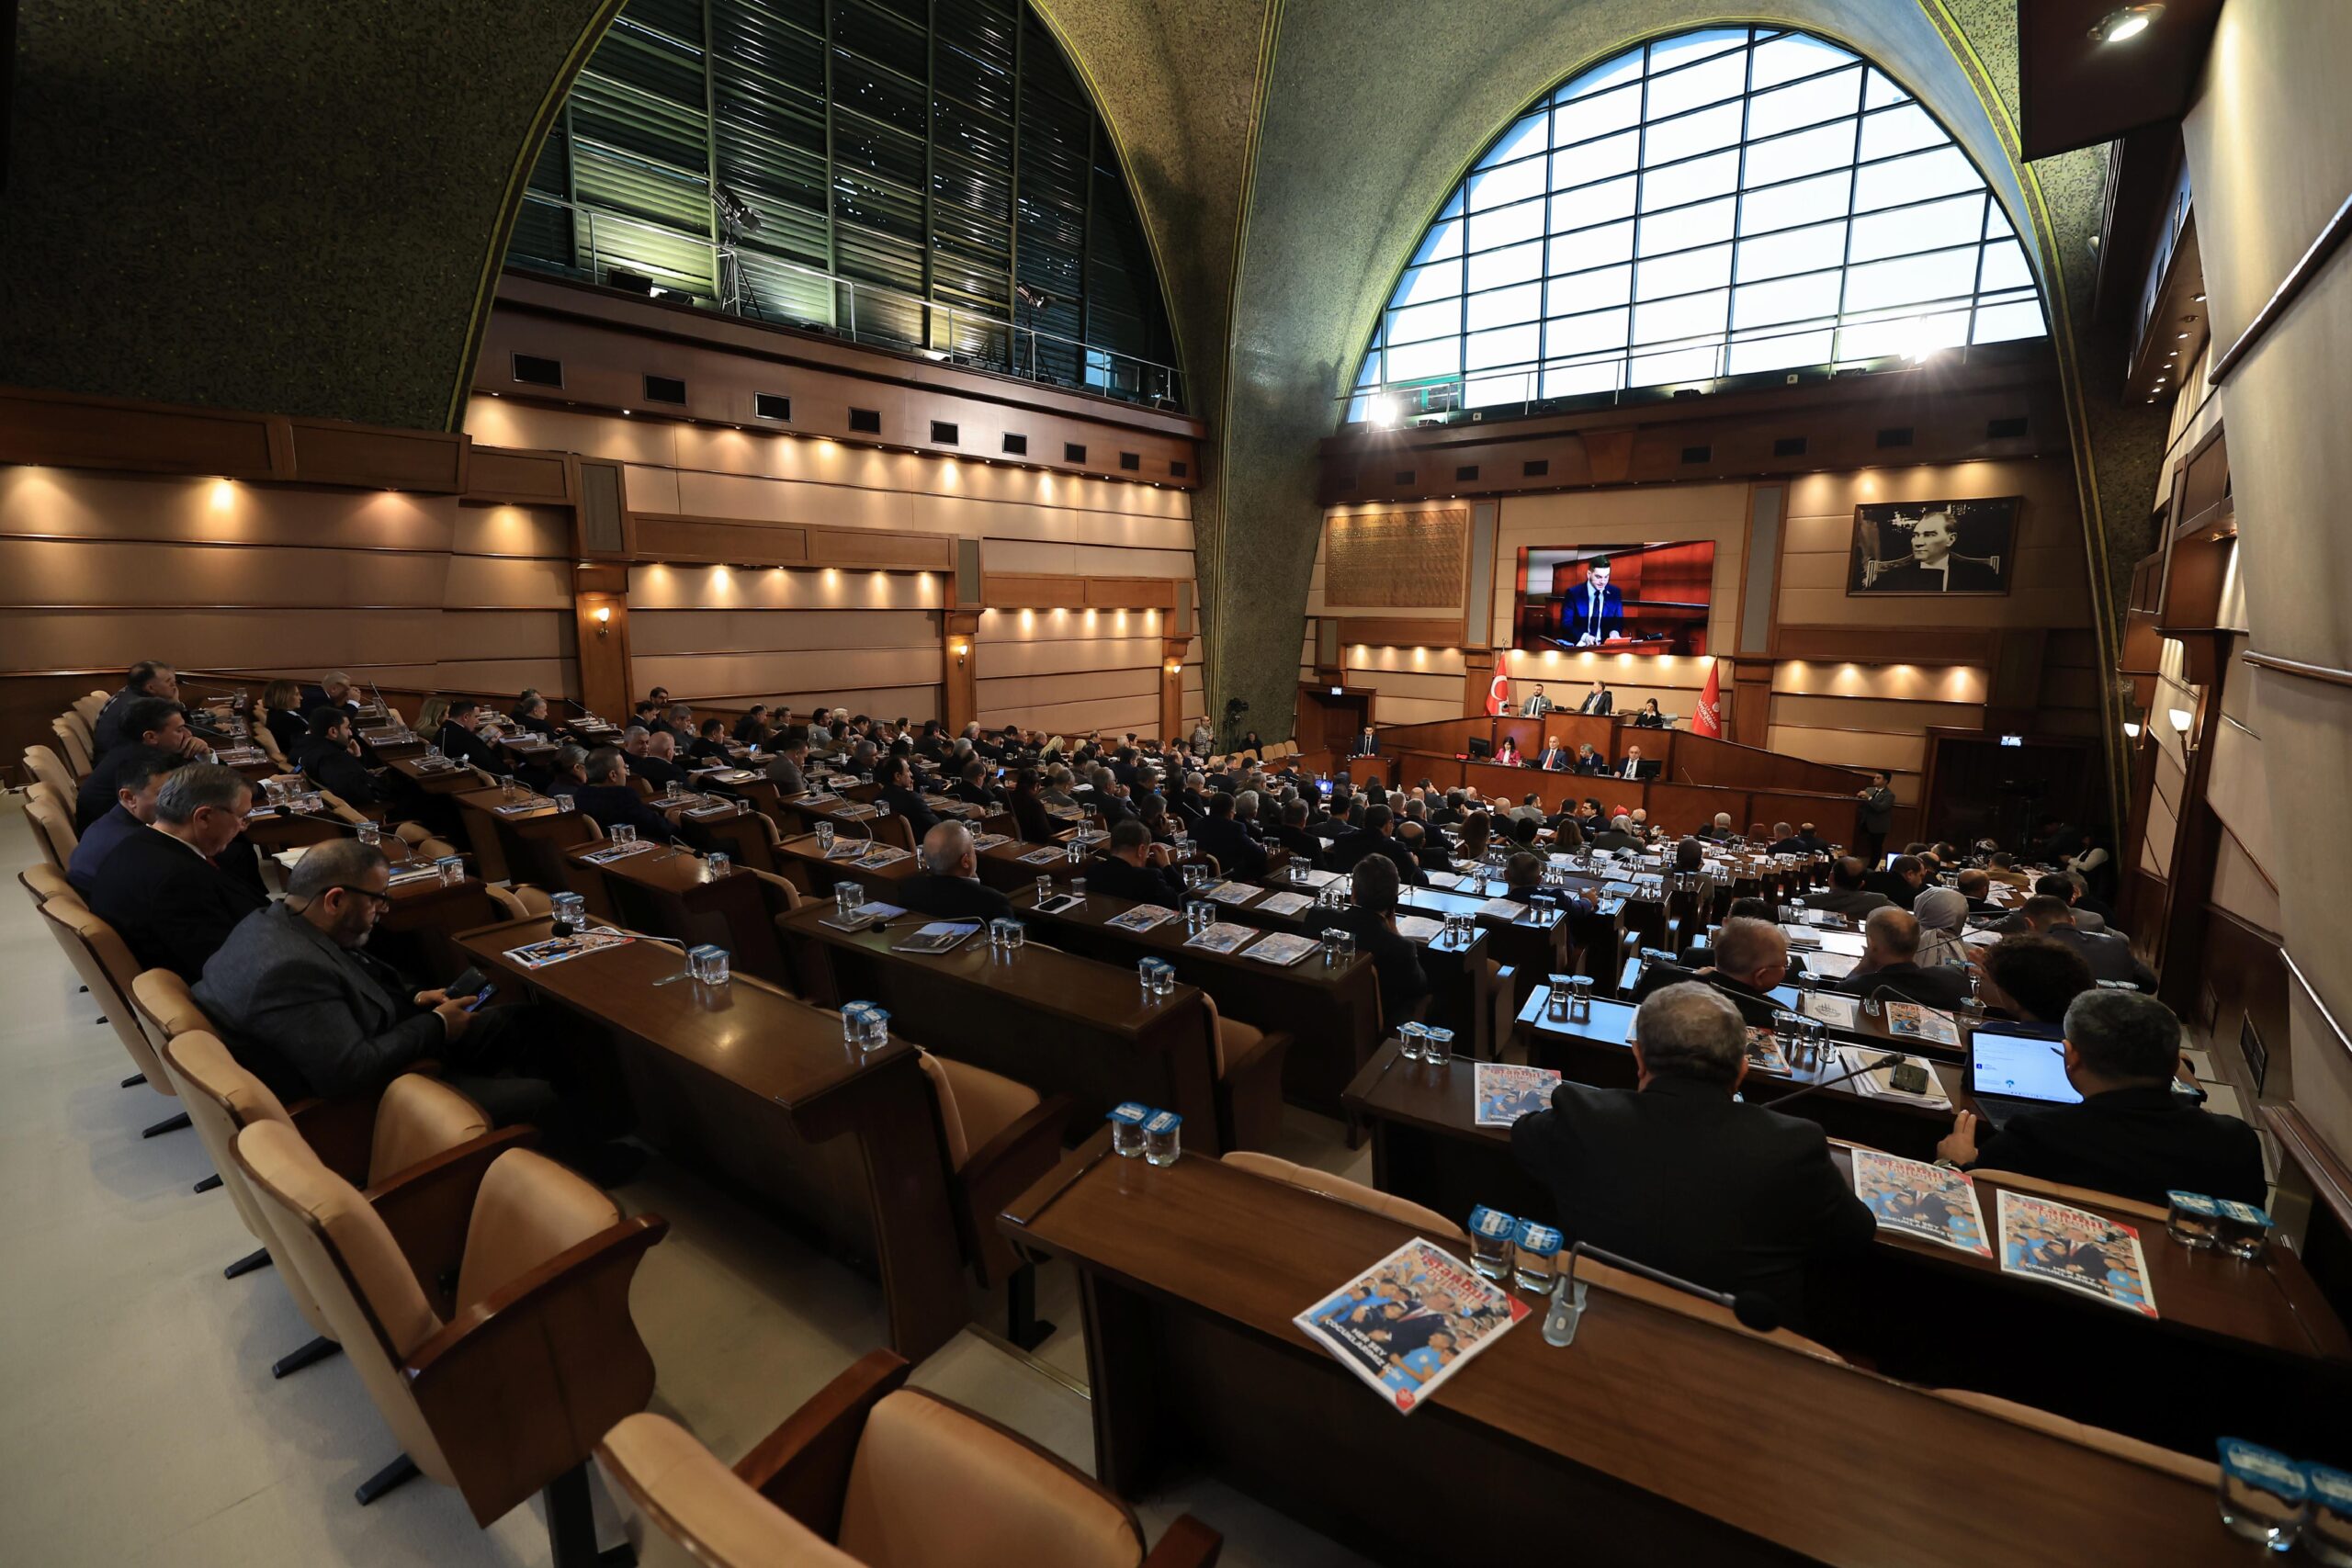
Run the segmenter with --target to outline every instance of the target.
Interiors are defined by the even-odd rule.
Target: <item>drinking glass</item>
[[[856,882],[845,879],[836,884],[834,889],[838,916],[845,919],[855,915],[864,902],[864,887]]]
[[[816,825],[816,836],[820,852],[829,852],[832,847],[836,831],[834,824],[829,821],[821,821]]]
[[[2220,1213],[2218,1201],[2209,1196],[2184,1190],[2168,1191],[2167,1231],[2172,1239],[2191,1249],[2199,1250],[2215,1248],[2219,1245]]]
[[[870,1003],[854,1000],[844,1002],[840,1010],[844,1043],[854,1047],[861,1043],[863,1037],[863,1017],[873,1007]]]
[[[571,793],[559,793],[554,797],[559,814],[571,814],[576,811],[576,799]]]
[[[2268,1546],[2274,1552],[2290,1550],[2309,1512],[2309,1487],[2301,1468],[2287,1456],[2236,1438],[2224,1438],[2219,1444],[2218,1492],[2221,1521],[2236,1536]]]
[[[1467,1225],[1473,1268],[1482,1276],[1498,1282],[1506,1280],[1512,1271],[1512,1239],[1518,1222],[1514,1216],[1481,1205],[1473,1209]]]
[[[711,985],[725,985],[729,978],[730,956],[727,950],[713,944],[703,944],[688,950],[688,971],[695,980]]]
[[[1521,1289],[1541,1295],[1550,1292],[1556,1271],[1556,1258],[1565,1239],[1558,1229],[1529,1220],[1521,1220],[1513,1232],[1515,1281]]]
[[[1069,891],[1080,906],[1084,904],[1087,888],[1086,879],[1082,877],[1074,877],[1070,880]]]
[[[1140,1157],[1145,1152],[1144,1122],[1154,1113],[1151,1109],[1137,1102],[1125,1102],[1114,1108],[1108,1116],[1112,1130],[1112,1148],[1120,1157]]]
[[[1418,1061],[1421,1059],[1425,1032],[1424,1026],[1416,1021],[1408,1021],[1399,1025],[1397,1032],[1400,1043],[1400,1057],[1407,1061]]]
[[[712,851],[707,856],[707,876],[710,881],[723,878],[729,874],[731,870],[731,856],[726,852]]]
[[[1177,1162],[1181,1150],[1181,1128],[1182,1118],[1177,1113],[1162,1110],[1156,1111],[1144,1122],[1145,1156],[1148,1164],[1157,1167],[1170,1166]]]
[[[621,846],[632,845],[638,841],[638,830],[633,825],[620,824],[613,827],[610,830],[610,837],[614,844]]]
[[[859,1043],[862,1051],[869,1054],[883,1049],[888,1045],[889,1037],[888,1026],[889,1013],[880,1007],[868,1004],[861,1017],[861,1034]]]
[[[1451,1061],[1453,1032],[1444,1027],[1424,1026],[1422,1030],[1422,1059],[1430,1065],[1444,1066]]]
[[[1042,905],[1051,897],[1053,893],[1053,877],[1042,874],[1035,878],[1036,898],[1037,904]]]
[[[460,856],[452,855],[437,858],[434,863],[441,883],[445,886],[456,886],[465,879],[464,863]]]
[[[377,846],[380,844],[381,833],[380,825],[370,820],[358,823],[356,829],[357,839],[361,843],[371,846]]]

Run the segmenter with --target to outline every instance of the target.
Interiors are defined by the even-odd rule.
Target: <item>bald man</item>
[[[1871,910],[1864,919],[1865,953],[1843,985],[1868,997],[1909,1001],[1946,1010],[1956,1008],[1968,992],[1968,971],[1962,966],[1947,964],[1922,967],[1916,962],[1921,941],[1921,927],[1915,915],[1892,905]]]
[[[926,832],[918,852],[919,873],[895,886],[890,899],[920,913],[944,917],[990,919],[1012,913],[1008,896],[978,881],[976,852],[969,830],[959,821],[938,822]]]

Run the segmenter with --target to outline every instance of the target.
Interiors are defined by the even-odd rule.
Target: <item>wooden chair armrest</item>
[[[1172,1521],[1143,1562],[1140,1568],[1214,1568],[1222,1551],[1222,1535],[1188,1513]]]
[[[364,1194],[393,1235],[416,1277],[438,1308],[445,1308],[464,1249],[476,1194],[492,1162],[512,1148],[526,1146],[537,1137],[534,1128],[517,1127],[492,1131],[391,1174]]]
[[[1051,1095],[1000,1132],[989,1143],[969,1155],[960,1174],[967,1185],[975,1188],[993,1184],[1000,1173],[1011,1171],[1018,1177],[1012,1193],[1023,1190],[1055,1164],[1058,1157],[1062,1133],[1075,1112],[1075,1101],[1067,1094]]]
[[[613,1424],[646,1407],[653,1390],[654,1366],[628,1311],[629,1286],[643,1255],[669,1228],[660,1216],[639,1214],[616,1224],[519,1276],[461,1312],[409,1356],[400,1371],[456,1475],[478,1523],[492,1521],[586,1459]]]
[[[327,1099],[313,1098],[298,1100],[286,1108],[297,1132],[326,1168],[356,1187],[364,1187],[368,1181],[374,1124],[380,1096],[371,1093]]]
[[[827,1541],[836,1539],[849,1475],[867,1416],[880,1400],[905,1384],[911,1364],[889,1350],[878,1348],[858,1360],[792,1414],[734,1466],[736,1476]]]

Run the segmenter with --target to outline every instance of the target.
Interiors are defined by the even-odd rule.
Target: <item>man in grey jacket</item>
[[[312,846],[292,870],[283,902],[254,912],[237,925],[206,966],[192,994],[242,1063],[285,1100],[371,1094],[422,1059],[439,1059],[448,1082],[472,1099],[500,1124],[535,1123],[554,1148],[577,1140],[579,1116],[567,1112],[553,1086],[526,1065],[536,1009],[526,1005],[468,1012],[469,998],[414,987],[395,968],[362,950],[389,903],[389,864],[380,850],[350,838]]]
[[[805,793],[808,787],[803,773],[809,750],[809,739],[806,728],[794,726],[782,732],[774,754],[764,770],[782,795],[791,795]]]

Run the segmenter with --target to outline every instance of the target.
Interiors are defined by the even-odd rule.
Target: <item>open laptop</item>
[[[2018,1112],[2052,1105],[2080,1103],[2082,1097],[2064,1074],[2063,1039],[2027,1028],[1988,1023],[1974,1028],[1969,1038],[1968,1089],[1984,1120],[1997,1129]]]

